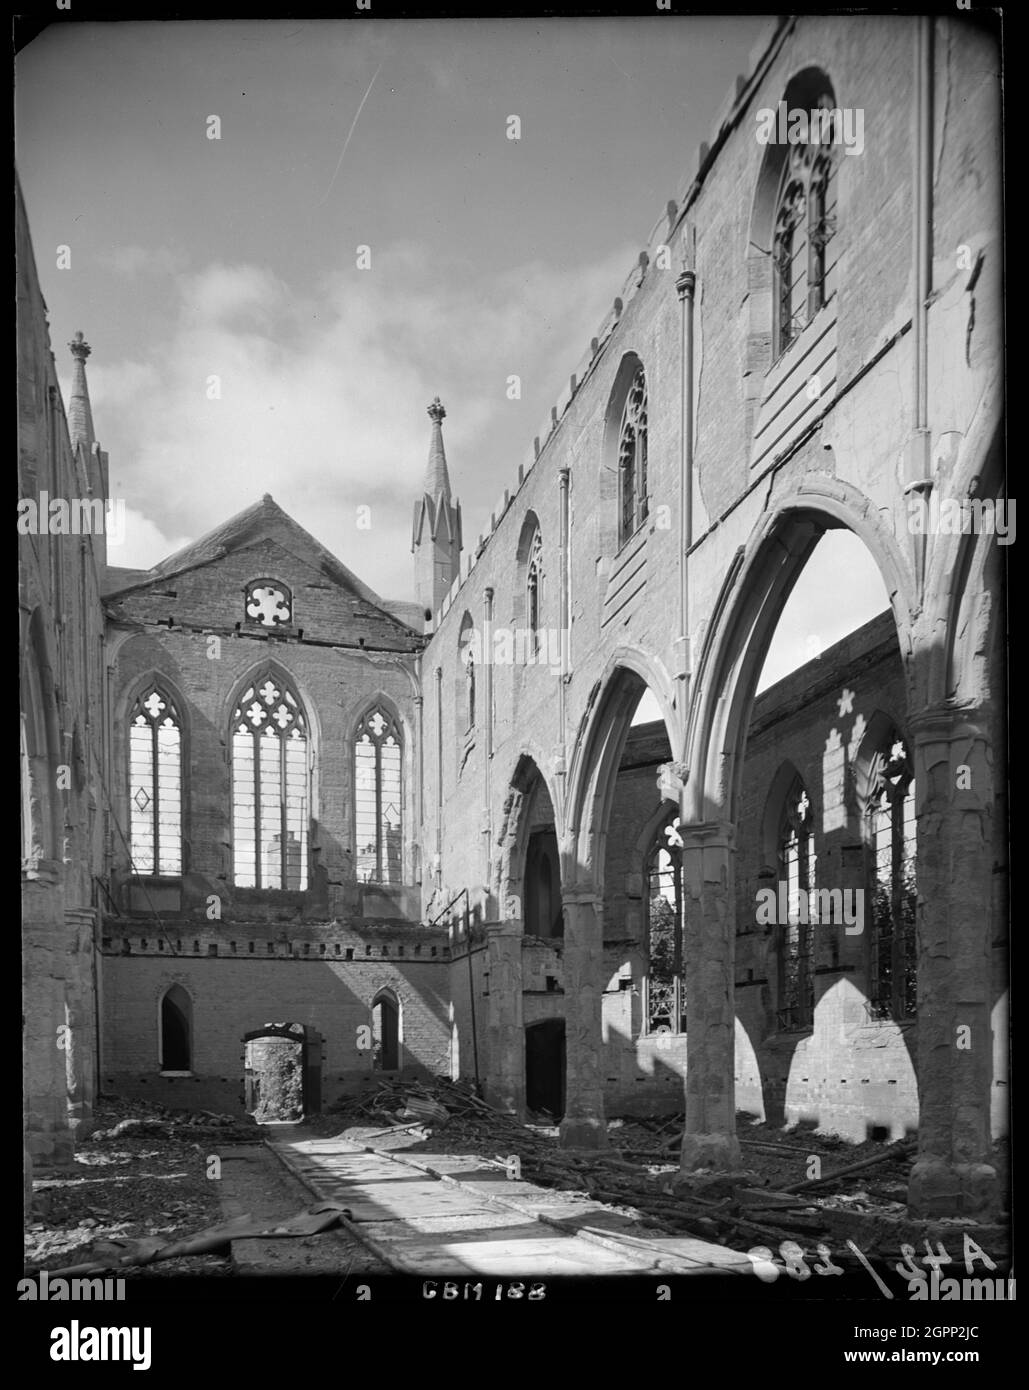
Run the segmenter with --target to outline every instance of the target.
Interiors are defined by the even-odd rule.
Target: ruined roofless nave
[[[501,1109],[559,1114],[566,1145],[603,1147],[610,1116],[685,1111],[682,1167],[738,1165],[737,1115],[816,1125],[850,1139],[919,1137],[908,1200],[914,1215],[993,1212],[1002,1198],[1007,1105],[1003,539],[988,528],[912,527],[912,502],[1003,498],[999,58],[989,37],[960,19],[809,18],[773,23],[719,115],[680,196],[668,205],[482,536],[465,536],[455,491],[466,462],[445,455],[446,401],[429,405],[427,468],[411,525],[416,603],[378,596],[267,495],[147,572],[110,565],[104,535],[37,529],[20,535],[26,1139],[34,1162],[63,1163],[88,1129],[98,1089],[198,1109],[246,1105],[271,1045],[293,1048],[306,1111],[381,1074],[470,1078]],[[24,209],[18,204],[19,497],[106,499],[109,473],[89,406],[86,339],[72,337],[72,395],[61,401]],[[888,596],[881,614],[758,695],[758,677],[786,600],[820,540],[845,529],[868,550]],[[760,111],[863,111],[863,146],[757,139]]]

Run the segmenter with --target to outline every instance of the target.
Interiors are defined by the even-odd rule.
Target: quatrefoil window
[[[245,608],[247,620],[265,627],[272,628],[291,624],[293,620],[292,593],[288,586],[277,580],[262,577],[247,584]]]

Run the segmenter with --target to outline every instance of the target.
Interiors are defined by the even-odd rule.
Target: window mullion
[[[285,739],[279,735],[278,739],[279,749],[279,789],[280,811],[280,887],[284,889],[288,888],[287,865],[287,815],[286,792],[286,756]]]
[[[682,860],[677,855],[672,861],[673,869],[673,887],[675,902],[675,928],[673,942],[673,974],[674,984],[672,1005],[675,1012],[673,1023],[673,1031],[677,1033],[681,1030],[683,985],[683,915]]]
[[[260,845],[261,829],[261,777],[259,736],[256,730],[251,730],[253,753],[254,807],[254,831],[255,887],[259,888],[263,887],[262,880]]]
[[[891,802],[891,863],[892,987],[896,1019],[904,1017],[906,964],[904,957],[905,945],[903,927],[902,896],[903,864],[903,798],[895,789]]]
[[[150,722],[151,740],[152,774],[153,796],[152,802],[153,852],[153,872],[156,877],[160,871],[160,861],[159,782],[158,733],[156,722]]]
[[[376,741],[374,745],[375,749],[375,810],[376,878],[380,884],[383,880],[382,809],[382,773],[381,762],[382,746],[380,741]]]

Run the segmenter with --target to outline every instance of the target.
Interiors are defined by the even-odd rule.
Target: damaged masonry
[[[412,508],[408,596],[377,593],[266,492],[148,568],[122,566],[112,528],[19,525],[25,1149],[28,1276],[53,1280],[249,1271],[399,1271],[424,1278],[640,1272],[714,1275],[747,1287],[782,1279],[927,1298],[941,1244],[958,1279],[1009,1287],[1005,568],[1016,508],[1004,499],[998,57],[989,34],[954,17],[880,22],[812,16],[771,21],[679,195],[667,208],[479,538],[467,537],[453,482],[472,495],[476,462],[452,446],[477,402],[431,400]],[[20,517],[107,515],[113,489],[81,331],[55,357],[21,189],[17,198]],[[857,89],[870,119],[856,142],[757,139],[755,116],[832,112]],[[796,628],[794,600],[846,593],[846,582],[877,596],[827,643]]]

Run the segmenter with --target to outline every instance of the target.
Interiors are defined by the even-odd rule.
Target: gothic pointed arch
[[[403,1012],[401,1000],[393,988],[385,987],[379,989],[373,998],[371,1006],[372,1020],[372,1070],[397,1071],[401,1065],[403,1038]]]
[[[193,1069],[193,1001],[188,991],[180,983],[174,983],[162,994],[159,1004],[159,1069],[166,1073],[190,1073]]]
[[[891,717],[877,710],[865,734],[856,759],[856,781],[866,849],[866,892],[868,932],[868,1008],[873,1017],[901,1022],[914,1016],[917,1005],[917,951],[916,812],[914,768],[909,740]]]
[[[776,925],[777,985],[777,1023],[780,1031],[796,1031],[811,1026],[814,1012],[814,952],[813,948],[816,862],[813,806],[806,785],[795,771],[784,787],[780,781],[776,814],[775,865],[778,883],[776,901],[785,903],[786,915]]]
[[[355,870],[358,883],[399,885],[403,880],[404,846],[405,744],[402,722],[394,706],[384,697],[378,697],[361,712],[353,735]]]
[[[157,673],[145,677],[128,709],[128,780],[129,848],[132,873],[142,876],[180,877],[183,870],[183,786],[185,719],[182,702],[171,685]]]
[[[234,698],[230,726],[233,852],[233,876],[236,887],[304,891],[309,885],[309,830],[311,815],[310,729],[307,711],[293,680],[274,663],[266,663],[244,680]]]

